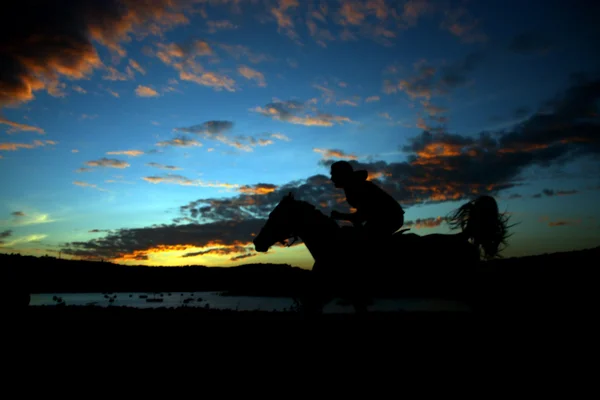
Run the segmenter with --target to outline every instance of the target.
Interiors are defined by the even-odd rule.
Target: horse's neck
[[[336,223],[314,208],[306,208],[302,211],[299,224],[297,228],[297,234],[300,237],[315,260],[323,257],[328,254],[328,249],[327,245],[329,241],[333,240],[337,229],[339,229]]]

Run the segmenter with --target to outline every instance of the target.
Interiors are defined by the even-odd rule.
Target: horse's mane
[[[295,198],[295,206],[299,209],[304,212],[314,212],[315,214],[319,214],[324,217],[326,217],[324,213],[317,209],[316,206],[306,201],[302,200],[296,200]]]
[[[320,210],[316,208],[316,206],[306,201],[302,200],[298,200],[294,199],[295,207],[303,213],[307,215],[313,215],[325,222],[334,222],[337,227],[337,223],[333,221],[326,215]]]

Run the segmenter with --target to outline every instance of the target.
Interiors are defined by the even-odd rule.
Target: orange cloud
[[[138,85],[138,86],[135,91],[136,95],[140,97],[158,97],[159,93],[155,90],[149,87],[141,85]]]
[[[278,0],[278,6],[270,8],[271,14],[275,17],[278,27],[278,32],[283,32],[291,39],[295,41],[300,44],[299,37],[294,28],[294,23],[292,19],[291,11],[288,15],[288,10],[295,8],[299,6],[298,0]]]
[[[19,143],[0,143],[0,151],[15,151],[19,149],[30,149],[38,147],[42,147],[46,145],[54,145],[59,142],[48,140],[44,141],[36,140],[31,144]]]
[[[257,106],[249,110],[255,112],[273,119],[299,125],[310,126],[332,127],[334,123],[341,124],[345,122],[351,123],[353,122],[350,118],[343,116],[339,116],[321,112],[312,107],[312,100],[302,103],[292,100],[286,101],[275,100],[274,102],[268,104],[264,107]],[[310,115],[308,111],[312,111],[316,115]]]
[[[344,25],[348,24],[351,25],[360,25],[364,20],[366,16],[362,9],[362,4],[356,1],[347,1],[343,3],[341,8],[339,12],[343,19],[341,23]]]
[[[4,118],[0,117],[0,124],[4,124],[10,126],[11,128],[6,132],[10,134],[19,131],[31,131],[36,132],[40,134],[45,134],[45,131],[41,128],[16,122],[11,121]]]
[[[1,66],[0,81],[0,107],[31,101],[36,91],[45,90],[50,94],[56,96],[64,96],[63,85],[59,80],[65,78],[78,80],[87,78],[96,70],[104,66],[93,44],[98,43],[111,50],[113,56],[118,58],[127,55],[121,43],[132,41],[132,33],[139,40],[149,35],[160,36],[167,30],[189,22],[184,13],[192,4],[174,0],[158,0],[147,2],[132,0],[106,0],[98,4],[83,2],[71,9],[58,13],[54,12],[56,5],[45,2],[37,2],[34,9],[28,8],[28,2],[14,4],[14,15],[27,15],[19,29],[1,39],[0,48],[4,49],[3,54],[8,55]]]
[[[239,259],[249,257],[255,254],[248,253],[253,245],[251,242],[237,242],[230,244],[224,244],[218,241],[212,241],[201,247],[192,244],[160,245],[155,246],[145,249],[135,250],[130,253],[121,253],[110,260],[114,262],[145,261],[154,255],[163,255],[190,250],[197,250],[195,251],[186,253],[180,256],[181,258],[196,257],[207,255],[218,255],[223,256],[235,254],[241,254],[234,258]]]
[[[242,66],[238,67],[238,71],[241,75],[247,79],[251,80],[255,80],[260,87],[266,87],[267,85],[265,81],[264,75],[260,72],[248,67],[244,65],[240,65]]]
[[[245,194],[258,195],[262,195],[274,192],[277,188],[277,186],[272,184],[258,184],[253,186],[245,185],[238,188],[238,191]]]
[[[367,181],[368,180],[372,180],[379,179],[385,177],[391,177],[391,173],[387,172],[375,171],[368,171]]]
[[[357,156],[353,154],[348,154],[342,151],[343,150],[331,149],[327,149],[313,148],[313,151],[322,154],[323,158],[327,159],[332,158],[336,158],[354,160],[358,159],[358,156]]]
[[[502,148],[497,151],[500,153],[510,153],[529,152],[542,149],[548,148],[549,144],[522,143],[524,144],[513,144],[513,147],[508,147]]]
[[[146,73],[145,69],[142,68],[139,63],[132,59],[129,59],[129,65],[140,73],[140,74],[145,75]]]
[[[433,217],[421,219],[417,219],[414,221],[406,221],[403,226],[404,227],[414,229],[422,229],[426,228],[427,229],[437,227],[441,225],[446,219],[438,215],[438,217]]]
[[[200,85],[211,87],[215,90],[220,91],[224,89],[230,92],[236,92],[235,81],[227,76],[223,75],[213,72],[206,72],[201,74],[197,74],[191,73],[185,71],[181,71],[179,77],[182,81],[191,81],[196,83]]]

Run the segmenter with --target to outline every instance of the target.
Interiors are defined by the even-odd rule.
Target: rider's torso
[[[346,199],[349,204],[364,214],[367,219],[380,217],[391,218],[405,214],[399,203],[388,194],[371,182],[366,181],[354,186],[345,188]]]

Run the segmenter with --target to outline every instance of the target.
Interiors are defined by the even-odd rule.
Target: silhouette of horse
[[[419,235],[405,232],[409,229],[403,229],[391,235],[389,239],[375,243],[358,239],[352,232],[354,228],[340,227],[336,221],[324,214],[306,201],[296,200],[290,191],[270,213],[267,221],[253,242],[257,252],[265,252],[277,242],[290,246],[288,239],[301,239],[315,261],[312,271],[312,277],[302,296],[304,311],[311,313],[320,313],[325,305],[335,297],[341,297],[350,300],[358,314],[364,312],[372,297],[370,293],[374,290],[381,294],[394,294],[438,297],[448,295],[454,298],[469,299],[472,294],[474,274],[481,260],[497,257],[508,236],[507,217],[499,213],[495,199],[490,196],[482,196],[461,206],[447,219],[452,229],[460,229],[459,233]]]

